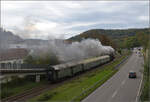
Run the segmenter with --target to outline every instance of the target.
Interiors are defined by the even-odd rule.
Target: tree
[[[140,46],[140,44],[136,37],[135,36],[129,37],[125,38],[124,44],[125,42],[125,47],[129,49],[130,48],[136,47]]]
[[[136,37],[139,42],[144,48],[144,49],[148,47],[149,35],[143,32],[138,32],[136,35]]]
[[[122,54],[122,50],[120,49],[119,48],[118,52],[121,56]]]
[[[35,61],[31,55],[27,56],[24,60],[24,63],[33,64],[34,64]]]
[[[29,64],[43,65],[55,65],[60,63],[57,57],[58,56],[56,56],[53,54],[49,55],[51,54],[47,54],[47,55],[40,57],[42,56],[37,56],[33,57],[30,55],[25,58],[24,63]]]

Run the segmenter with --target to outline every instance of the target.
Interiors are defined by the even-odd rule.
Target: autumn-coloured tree
[[[92,30],[90,31],[84,32],[81,34],[75,37],[75,39],[73,38],[69,40],[72,41],[80,41],[84,39],[90,38],[97,39],[103,44],[101,45],[110,46],[111,46],[116,49],[117,48],[115,43],[114,42],[111,38],[111,37],[106,36],[108,35],[102,34],[98,34],[100,33],[96,30]]]
[[[129,37],[125,38],[124,43],[124,44],[126,48],[131,48],[140,46],[140,44],[136,37],[134,36]]]
[[[150,39],[149,38],[149,34],[147,34],[143,32],[138,32],[136,35],[136,37],[140,43],[144,48],[147,48],[148,46],[148,42]]]

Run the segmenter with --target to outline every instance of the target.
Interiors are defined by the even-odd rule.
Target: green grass
[[[126,56],[121,56],[123,57],[118,58],[114,61],[109,64],[104,66],[88,72],[79,76],[74,79],[69,81],[58,87],[40,95],[28,101],[35,102],[39,101],[54,102],[59,101],[64,102],[62,101],[68,102],[70,101],[75,97],[79,95],[84,91],[93,85],[100,80],[102,80],[103,78],[103,80],[90,90],[84,95],[81,95],[83,96],[77,98],[76,101],[78,101],[82,99],[92,92],[93,91],[98,87],[101,85],[108,79],[117,71],[113,69],[114,67],[115,66],[121,62],[125,57]]]
[[[46,82],[44,81],[40,81],[42,82],[37,83],[34,81],[30,81],[23,78],[24,79],[21,79],[16,77],[14,78],[16,79],[11,82],[5,83],[6,84],[1,84],[1,88],[0,95],[1,97],[0,98],[3,99],[8,97],[14,95],[18,94],[22,92],[33,88],[43,84]]]
[[[142,93],[140,97],[142,102],[146,101],[150,101],[150,47],[149,49],[149,54],[147,59],[145,59],[144,69],[143,78],[144,88],[142,89]]]

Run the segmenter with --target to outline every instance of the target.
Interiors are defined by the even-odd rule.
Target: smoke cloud
[[[42,45],[38,45],[40,46],[33,48],[32,46],[32,51],[31,55],[34,56],[46,57],[47,54],[52,54],[56,55],[59,60],[59,61],[63,62],[74,61],[83,59],[93,57],[100,56],[112,53],[113,51],[114,53],[114,49],[110,46],[103,46],[100,41],[96,39],[97,40],[93,39],[85,39],[80,42],[67,43],[62,40],[52,40],[47,43],[49,44]]]

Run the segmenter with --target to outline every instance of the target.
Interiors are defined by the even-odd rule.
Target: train
[[[49,76],[47,76],[49,81],[53,82],[57,82],[63,79],[65,79],[69,77],[72,77],[80,73],[82,73],[89,70],[93,69],[98,66],[102,65],[111,61],[115,58],[114,55],[115,54],[108,54],[110,55],[105,55],[97,57],[87,59],[81,60],[83,61],[78,61],[70,62],[62,64],[51,66],[48,68],[47,75]]]

